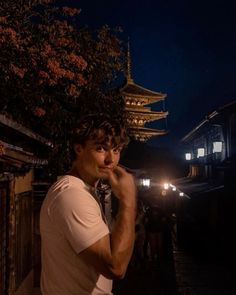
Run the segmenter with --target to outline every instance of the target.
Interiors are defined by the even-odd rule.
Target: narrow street
[[[115,282],[114,295],[121,295],[132,294],[143,295],[236,295],[236,287],[233,274],[233,264],[229,257],[222,255],[218,255],[216,250],[210,251],[210,254],[204,247],[200,247],[198,252],[197,247],[193,247],[191,243],[188,245],[187,236],[185,243],[189,246],[178,250],[178,246],[174,242],[171,255],[167,255],[163,265],[154,267],[147,269],[142,269],[138,271],[130,270],[124,280],[119,282]]]

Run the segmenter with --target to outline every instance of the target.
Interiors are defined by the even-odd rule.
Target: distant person
[[[132,260],[132,266],[137,270],[144,270],[145,265],[144,256],[144,251],[145,235],[144,218],[145,214],[144,207],[142,201],[139,201],[138,203],[136,219],[135,230],[135,242]]]
[[[133,176],[118,165],[121,150],[127,142],[126,129],[118,122],[103,115],[93,115],[85,118],[79,123],[72,139],[72,152],[73,160],[71,170],[65,175],[61,177],[51,186],[43,203],[40,215],[40,229],[42,241],[42,257],[41,290],[43,295],[65,295],[112,294],[112,280],[124,278],[133,250],[135,235],[136,191]],[[119,201],[119,206],[115,221],[110,233],[104,214],[101,209],[101,204],[96,192],[96,186],[101,178],[109,181],[112,191]]]
[[[163,211],[160,207],[156,206],[152,206],[154,207],[149,207],[146,211],[146,212],[144,220],[146,233],[145,250],[146,253],[145,256],[150,259],[153,264],[162,262],[164,258],[163,232],[164,232],[166,225],[167,220],[165,215]],[[147,250],[149,249],[150,251]]]

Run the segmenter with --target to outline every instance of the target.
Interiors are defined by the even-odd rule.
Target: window
[[[192,157],[191,153],[185,153],[185,159],[187,160],[191,160],[192,158]]]
[[[205,149],[203,148],[198,148],[197,151],[197,158],[202,157],[205,155]]]
[[[222,152],[222,145],[223,145],[221,141],[215,141],[217,142],[213,142],[213,153]]]

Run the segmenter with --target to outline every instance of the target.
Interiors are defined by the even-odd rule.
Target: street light
[[[145,187],[149,188],[150,186],[150,179],[141,179],[141,184],[144,188]]]
[[[163,185],[165,190],[168,190],[169,188],[169,183],[164,183]]]

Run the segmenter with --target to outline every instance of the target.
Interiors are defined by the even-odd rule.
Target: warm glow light
[[[169,184],[168,183],[164,183],[163,188],[164,186],[165,191],[166,190],[169,188]]]
[[[179,196],[184,196],[184,194],[185,193],[181,192],[180,191]]]
[[[174,186],[172,186],[172,191],[176,191],[176,187]]]
[[[221,141],[216,141],[218,142],[213,142],[213,153],[220,152],[222,152],[222,145],[223,145]]]
[[[150,187],[150,179],[142,179],[141,182],[143,186]]]
[[[187,160],[191,160],[191,153],[185,153],[185,159]]]
[[[197,158],[202,157],[205,155],[205,149],[203,148],[198,148],[197,151]]]

